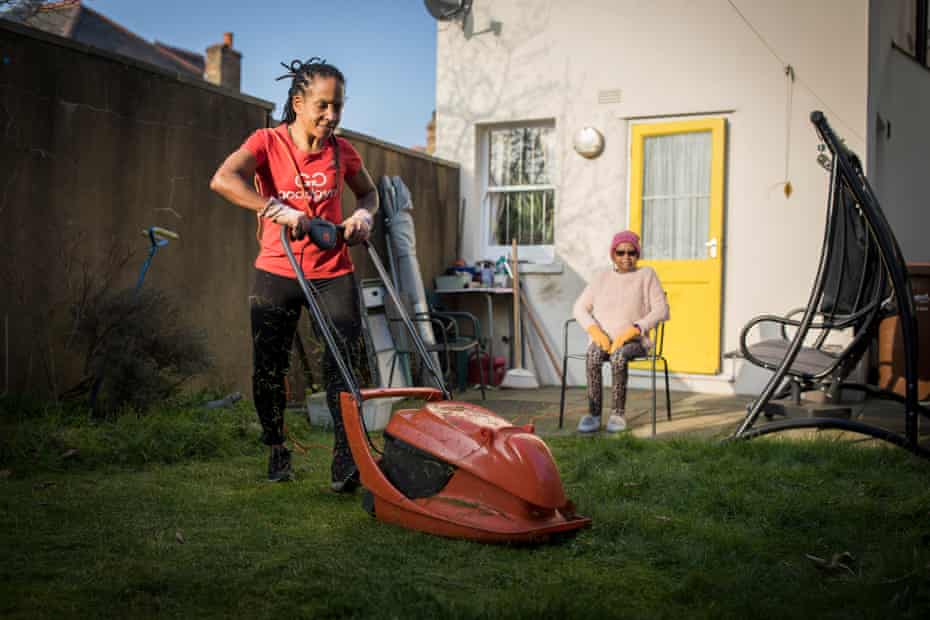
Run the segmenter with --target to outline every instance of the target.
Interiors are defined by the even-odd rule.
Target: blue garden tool
[[[179,240],[179,235],[173,231],[160,227],[154,226],[142,231],[142,235],[149,238],[151,245],[149,253],[143,264],[135,289],[137,293],[142,285],[146,274],[155,255],[159,248],[166,246],[170,240]]]
[[[180,236],[173,231],[156,226],[152,226],[142,231],[142,235],[148,237],[150,241],[150,251],[142,266],[141,271],[135,289],[135,294],[137,295],[144,281],[144,279],[153,259],[159,248],[166,246],[170,240],[179,240]],[[98,375],[94,381],[89,398],[89,405],[93,410],[96,405],[96,401],[104,379],[103,375]]]

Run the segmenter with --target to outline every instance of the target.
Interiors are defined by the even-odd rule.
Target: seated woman
[[[578,432],[588,433],[598,431],[601,426],[602,392],[601,364],[609,360],[611,364],[613,383],[613,399],[611,413],[605,430],[618,433],[626,428],[625,411],[628,360],[645,355],[651,345],[646,335],[658,323],[669,319],[669,306],[656,272],[649,266],[638,267],[637,262],[641,254],[640,240],[636,233],[626,230],[616,234],[611,243],[610,252],[613,268],[597,272],[574,304],[573,316],[588,333],[591,339],[586,358],[587,392],[589,404],[589,414],[583,417],[578,426]]]

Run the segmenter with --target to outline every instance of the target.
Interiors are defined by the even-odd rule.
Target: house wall
[[[894,231],[905,258],[909,262],[930,262],[930,244],[926,241],[930,226],[930,200],[926,184],[930,142],[930,69],[923,67],[912,58],[891,46],[899,16],[898,3],[881,0],[871,0],[869,12],[870,44],[869,55],[869,135],[873,137],[868,154],[868,165],[871,179],[884,211]]]
[[[467,260],[481,259],[481,202],[476,144],[482,125],[531,119],[554,119],[559,145],[556,202],[555,263],[526,276],[531,302],[542,317],[547,338],[561,349],[561,330],[572,304],[594,271],[606,267],[609,238],[627,224],[629,129],[638,119],[661,120],[684,116],[724,116],[728,124],[726,179],[722,351],[737,349],[740,328],[756,314],[785,311],[806,302],[822,242],[827,184],[826,174],[815,162],[817,141],[808,119],[810,111],[821,108],[853,149],[865,152],[866,118],[867,0],[786,1],[744,0],[734,2],[750,25],[725,1],[643,3],[632,0],[586,0],[567,4],[554,1],[476,0],[466,24],[439,23],[437,35],[437,155],[460,162],[466,209],[463,252]],[[759,380],[726,362],[720,376],[679,376],[674,387],[719,392],[757,390]],[[590,161],[575,155],[570,144],[575,131],[590,124],[605,135],[606,147],[601,157]],[[787,114],[786,62],[795,70],[791,111]],[[598,91],[621,90],[620,103],[598,104]],[[536,372],[545,383],[558,379],[548,364],[539,363]],[[786,149],[792,196],[785,198]],[[569,374],[572,383],[583,382],[580,365]],[[500,22],[500,35],[485,31],[493,21]],[[585,345],[579,335],[570,346],[577,350]],[[544,360],[542,349],[534,348],[534,359]],[[506,326],[499,325],[496,338],[504,337]],[[688,308],[672,308],[672,317]]]
[[[150,244],[139,232],[153,224],[177,231],[182,237],[157,252],[143,286],[162,289],[179,301],[184,321],[204,330],[216,365],[201,383],[249,392],[252,361],[248,303],[256,245],[254,213],[233,207],[209,190],[208,183],[217,167],[252,131],[266,125],[273,104],[220,89],[199,79],[185,78],[155,67],[0,20],[4,62],[0,82],[0,201],[4,234],[0,249],[0,371],[3,392],[47,394],[68,389],[81,375],[81,355],[70,338],[70,310],[84,269],[98,275],[112,270],[117,287],[133,286]],[[454,257],[460,173],[456,165],[348,131],[343,134],[359,151],[373,177],[400,174],[413,192],[415,228],[422,239],[419,255],[425,278],[434,277]],[[373,274],[360,248],[351,250],[362,278]],[[134,254],[120,269],[106,258],[113,249]],[[356,207],[350,191],[343,208],[349,213]],[[384,251],[381,229],[376,229],[375,246]]]

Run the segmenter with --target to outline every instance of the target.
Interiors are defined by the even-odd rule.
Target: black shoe
[[[360,484],[360,478],[358,470],[348,446],[334,449],[331,471],[331,490],[338,493],[352,493]]]
[[[291,464],[291,452],[285,447],[282,446],[278,447],[272,447],[269,459],[268,476],[268,481],[278,482],[289,481],[293,480],[293,474]]]
[[[360,476],[358,471],[354,470],[349,476],[341,480],[334,479],[331,483],[331,490],[338,493],[353,493],[360,485]]]

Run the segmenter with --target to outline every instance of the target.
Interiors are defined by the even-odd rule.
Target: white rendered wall
[[[437,53],[437,155],[461,163],[462,191],[467,202],[463,254],[469,262],[480,258],[481,197],[477,173],[476,140],[483,124],[534,119],[554,119],[559,143],[556,230],[556,273],[526,276],[532,304],[541,315],[549,340],[561,351],[561,328],[574,300],[594,271],[606,267],[609,238],[627,225],[629,126],[639,118],[648,122],[685,115],[725,116],[729,122],[726,176],[722,351],[737,349],[740,328],[756,314],[783,311],[805,303],[822,243],[827,177],[815,163],[816,139],[807,117],[812,109],[822,109],[853,150],[865,153],[867,70],[867,0],[783,1],[737,0],[733,2],[767,43],[763,43],[726,0],[674,1],[584,0],[568,3],[551,0],[476,0],[467,25],[439,23]],[[733,381],[734,369],[726,360],[718,377],[683,377],[673,387],[716,392],[757,390],[759,381]],[[570,140],[577,129],[590,125],[604,133],[607,148],[597,160],[586,160],[573,153]],[[790,126],[789,177],[795,192],[787,200],[784,194],[786,138],[786,81],[782,60],[796,70]],[[554,384],[557,379],[540,350],[533,350],[541,381]],[[599,90],[622,90],[620,104],[598,104]],[[501,23],[501,34],[477,33],[489,26],[492,19]],[[578,363],[570,375],[573,384],[584,380]],[[672,307],[673,316],[689,309]],[[571,346],[584,347],[580,336]]]
[[[870,81],[869,86],[869,132],[873,138],[868,155],[869,176],[907,261],[930,262],[930,188],[927,184],[930,173],[930,71],[891,46],[898,18],[896,2],[872,0],[870,8],[870,24],[871,43],[869,54]],[[890,135],[887,129],[878,127],[878,118],[890,125]]]

